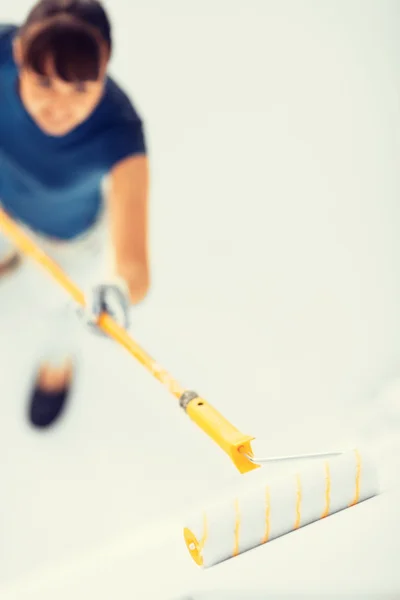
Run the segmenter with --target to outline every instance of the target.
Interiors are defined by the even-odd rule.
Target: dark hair
[[[111,24],[105,11],[99,0],[40,0],[30,12],[25,22],[19,30],[19,35],[22,41],[22,60],[23,66],[41,75],[49,75],[49,63],[58,77],[69,82],[97,80],[100,73],[103,46],[105,45],[110,57],[112,50]]]

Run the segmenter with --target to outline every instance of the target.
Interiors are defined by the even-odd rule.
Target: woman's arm
[[[132,304],[139,304],[147,294],[150,285],[148,243],[148,208],[149,186],[149,167],[147,155],[135,155],[120,162],[111,172],[108,198],[107,198],[112,240],[114,249],[115,267],[116,274],[122,277],[128,284]]]

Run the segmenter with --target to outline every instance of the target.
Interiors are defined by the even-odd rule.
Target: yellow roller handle
[[[246,456],[253,456],[250,443],[254,438],[242,434],[217,411],[203,399],[193,392],[186,390],[164,369],[132,339],[130,335],[107,314],[101,314],[97,325],[107,334],[127,350],[157,379],[178,399],[188,415],[199,427],[227,453],[238,470],[243,473],[253,470],[259,466],[251,462]],[[26,255],[33,259],[49,273],[71,296],[81,306],[85,306],[85,298],[83,293],[54,260],[49,257],[14,221],[4,210],[0,207],[0,227],[10,240]]]

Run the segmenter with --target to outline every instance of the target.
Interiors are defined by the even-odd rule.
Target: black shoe
[[[43,389],[37,384],[35,386],[30,397],[29,410],[29,419],[32,425],[38,428],[45,428],[53,424],[61,415],[64,410],[70,395],[72,384],[70,383],[60,390],[54,391],[50,391]]]

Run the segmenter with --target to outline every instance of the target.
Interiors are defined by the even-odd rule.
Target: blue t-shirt
[[[146,153],[143,124],[133,105],[125,94],[111,78],[107,78],[104,94],[98,106],[87,120],[63,137],[48,136],[37,126],[24,107],[18,93],[18,70],[13,58],[12,45],[17,26],[1,25],[0,30],[0,203],[9,214],[39,233],[55,238],[66,240],[71,239],[87,230],[96,221],[103,207],[102,180],[118,161],[132,155]]]

